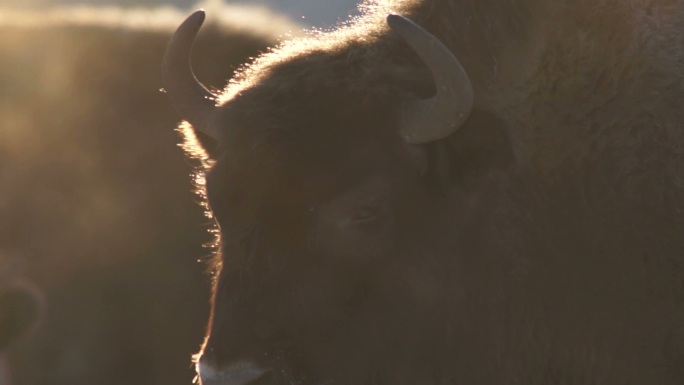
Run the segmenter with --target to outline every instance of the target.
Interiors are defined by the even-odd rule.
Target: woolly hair
[[[394,61],[402,55],[391,55],[391,36],[385,22],[387,14],[396,12],[418,22],[445,43],[463,63],[471,79],[476,95],[476,105],[495,112],[505,120],[521,123],[513,128],[516,153],[522,161],[544,173],[551,173],[564,166],[578,167],[587,160],[588,149],[604,150],[609,141],[622,143],[627,147],[642,146],[627,131],[614,129],[620,124],[603,125],[601,136],[567,125],[578,124],[565,119],[554,121],[558,116],[590,116],[597,105],[606,105],[617,93],[627,103],[636,103],[660,116],[677,113],[661,110],[665,104],[637,99],[628,102],[630,96],[619,91],[625,87],[638,87],[647,77],[663,83],[661,88],[681,80],[684,39],[679,32],[684,21],[684,10],[679,3],[667,0],[537,1],[456,1],[450,0],[416,1],[375,0],[362,3],[360,16],[332,31],[313,31],[307,36],[290,40],[254,60],[233,78],[218,99],[219,105],[227,105],[250,89],[288,87],[285,69],[307,71],[305,75],[299,74],[298,86],[320,86],[328,65],[346,60],[367,72],[354,79],[345,79],[348,91],[381,92],[393,96],[392,89],[373,84],[372,71],[381,67],[384,71],[401,70]],[[606,119],[641,121],[642,115],[631,119],[605,108]],[[679,143],[683,140],[673,131],[662,134]],[[546,151],[540,142],[549,143],[553,151]],[[555,105],[556,113],[546,113],[551,103]],[[393,78],[407,79],[399,72]],[[624,111],[635,115],[638,110]]]
[[[329,84],[335,95],[346,93],[351,97],[378,92],[379,98],[395,96],[393,84],[373,75],[381,69],[391,78],[405,82],[420,81],[423,77],[418,72],[405,76],[415,65],[396,65],[403,57],[397,55],[385,21],[387,14],[396,12],[418,22],[445,43],[463,63],[475,89],[477,107],[493,112],[509,124],[515,153],[523,166],[545,175],[560,174],[565,167],[577,170],[602,158],[604,167],[617,159],[630,159],[640,152],[658,153],[666,149],[676,155],[684,139],[675,127],[682,113],[671,108],[668,100],[680,94],[654,92],[652,98],[644,99],[643,93],[665,89],[681,83],[683,38],[679,31],[684,21],[684,8],[669,0],[594,1],[579,0],[465,1],[445,0],[423,1],[376,1],[363,2],[360,16],[330,31],[312,31],[306,36],[288,41],[257,58],[238,72],[218,98],[218,105],[230,108],[251,92],[267,97],[288,88],[304,90]],[[240,113],[261,117],[273,106],[245,102],[234,109]],[[356,67],[360,73],[342,79],[327,75],[332,65]],[[186,149],[198,149],[191,144],[194,133],[186,128]],[[677,165],[670,164],[668,174],[681,175]],[[671,148],[661,148],[654,138],[657,142],[672,143]],[[623,127],[645,131],[639,136]],[[287,108],[303,107],[294,100]],[[652,87],[644,84],[645,79],[653,79]],[[625,88],[639,91],[632,94],[623,92]],[[621,163],[619,169],[628,170],[628,166]]]
[[[240,68],[217,97],[217,105],[225,106],[237,96],[251,89],[260,89],[261,94],[273,94],[277,92],[287,92],[288,87],[297,88],[301,91],[315,93],[322,86],[335,91],[338,95],[347,93],[351,99],[356,95],[378,99],[396,97],[397,91],[407,87],[413,90],[427,84],[431,91],[430,74],[425,71],[416,71],[416,68],[425,69],[423,64],[411,50],[395,36],[386,39],[389,32],[385,19],[389,13],[396,13],[417,19],[423,18],[415,14],[425,5],[419,1],[370,0],[362,3],[359,7],[361,14],[331,30],[310,30],[306,35],[290,39],[271,49]],[[179,128],[185,138],[183,148],[191,158],[200,159],[206,168],[213,163],[205,150],[211,144],[206,141],[200,141],[190,125],[186,123]],[[331,66],[347,70],[347,74],[337,78],[330,71]],[[249,105],[249,110],[255,114],[259,108],[269,109],[268,104]],[[386,40],[390,44],[377,44]],[[398,49],[403,52],[399,55],[395,54]],[[396,57],[404,57],[403,62]]]
[[[369,63],[382,57],[382,53],[374,56],[372,50],[382,48],[377,46],[378,41],[387,35],[389,29],[385,21],[387,15],[394,12],[411,17],[415,11],[419,2],[415,1],[379,1],[375,0],[365,2],[359,6],[361,15],[350,20],[333,30],[313,30],[306,36],[289,40],[258,58],[250,65],[243,68],[228,85],[219,99],[218,104],[225,104],[236,95],[248,88],[255,86],[269,76],[274,68],[288,61],[292,61],[320,53],[331,55],[339,54],[346,55],[354,55],[353,47],[366,48],[364,54],[369,56]]]

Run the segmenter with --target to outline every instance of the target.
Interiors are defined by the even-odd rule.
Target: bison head
[[[477,135],[500,127],[495,118],[474,109],[472,85],[457,59],[436,38],[409,20],[393,14],[379,31],[317,47],[315,39],[302,41],[299,53],[276,51],[243,72],[220,101],[194,78],[189,61],[193,39],[203,21],[204,12],[195,12],[180,26],[169,45],[163,64],[164,86],[175,108],[192,126],[213,162],[205,177],[208,203],[220,229],[220,252],[215,261],[217,274],[213,291],[212,311],[205,343],[198,357],[198,371],[203,384],[292,383],[394,383],[440,375],[432,368],[448,346],[443,340],[450,327],[444,320],[450,318],[443,296],[458,267],[444,262],[453,258],[452,237],[443,235],[462,227],[473,205],[466,188],[458,190],[462,199],[447,199],[449,184],[471,185],[499,156],[473,157],[472,132],[468,127],[478,125]]]

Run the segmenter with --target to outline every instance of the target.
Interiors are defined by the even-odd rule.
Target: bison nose
[[[200,385],[246,385],[255,380],[261,377],[265,373],[269,371],[250,362],[244,361],[238,362],[220,369],[214,367],[204,360],[200,359],[196,368],[200,381]]]

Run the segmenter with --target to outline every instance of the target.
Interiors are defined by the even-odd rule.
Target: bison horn
[[[170,99],[173,106],[183,119],[191,123],[194,129],[215,138],[218,136],[211,129],[211,119],[215,111],[215,96],[197,80],[192,70],[190,59],[194,40],[205,18],[204,10],[198,10],[189,16],[178,28],[171,39],[164,55],[162,65],[162,78],[163,86]]]
[[[436,95],[432,99],[411,101],[404,111],[403,124],[399,132],[406,142],[413,144],[424,143],[444,138],[455,132],[467,118],[473,106],[474,94],[470,80],[464,69],[456,57],[433,35],[411,21],[401,16],[393,14],[387,17],[387,23],[392,30],[400,35],[403,39],[418,55],[424,62],[432,73],[437,90]]]

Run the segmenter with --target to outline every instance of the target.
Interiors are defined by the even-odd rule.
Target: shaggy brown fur
[[[232,81],[220,98],[221,135],[217,145],[204,143],[212,159],[207,177],[207,196],[222,230],[210,327],[201,360],[219,369],[245,360],[273,370],[257,383],[282,384],[681,384],[684,380],[684,188],[684,33],[684,2],[664,0],[523,0],[439,0],[366,3],[367,14],[339,30],[292,41],[259,58]],[[408,48],[389,31],[383,20],[392,9],[428,28],[454,52],[470,75],[476,94],[476,110],[459,132],[439,143],[408,149],[395,135],[404,101],[432,93],[429,74]],[[384,203],[370,207],[392,217],[383,226],[348,229],[348,211],[369,201]],[[428,159],[427,179],[416,161],[416,152]],[[435,180],[447,183],[441,196]],[[436,178],[446,166],[448,175]]]

